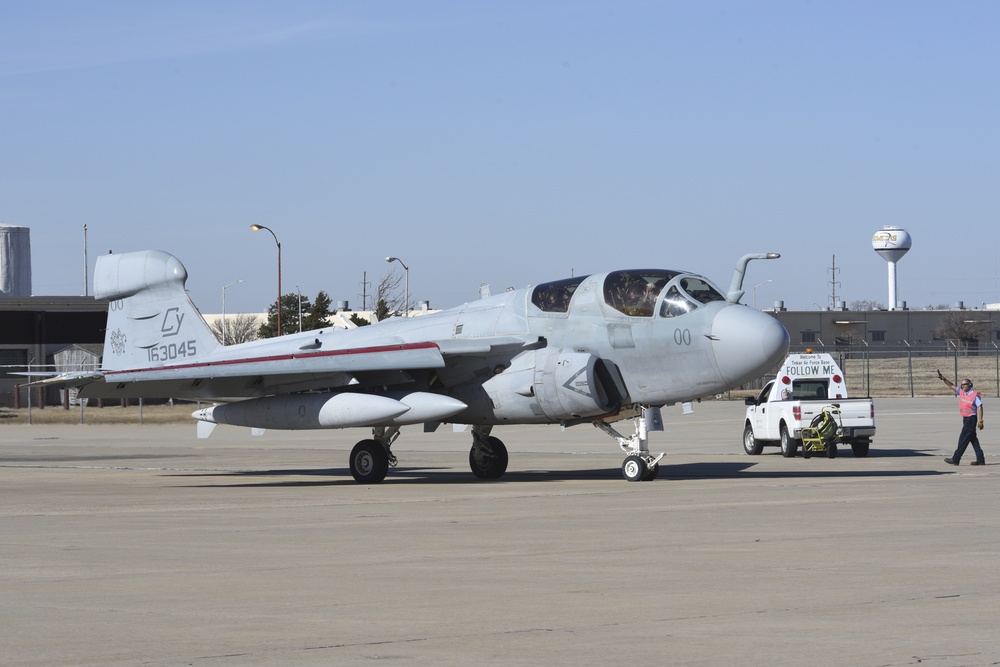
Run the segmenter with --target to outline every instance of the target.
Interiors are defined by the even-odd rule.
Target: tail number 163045
[[[197,343],[195,339],[176,343],[162,344],[148,348],[149,361],[154,362],[159,362],[192,357],[197,354]]]

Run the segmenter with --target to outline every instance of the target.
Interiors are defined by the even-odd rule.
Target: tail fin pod
[[[187,272],[179,260],[166,252],[156,250],[101,256],[97,260],[94,279],[95,298],[110,299],[103,363],[104,370],[121,370],[131,368],[144,368],[180,363],[210,352],[219,346],[218,341],[184,290]]]

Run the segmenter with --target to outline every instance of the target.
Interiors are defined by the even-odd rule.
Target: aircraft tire
[[[470,468],[475,476],[480,479],[498,479],[505,473],[509,460],[508,452],[503,442],[496,437],[488,436],[486,440],[486,445],[473,444],[469,457]]]
[[[751,455],[758,455],[762,453],[763,449],[763,444],[755,438],[751,424],[747,423],[745,427],[743,438],[743,443],[746,454]]]
[[[656,479],[659,475],[660,469],[659,463],[654,463],[652,466],[648,467],[645,476],[643,477],[643,481],[652,481]]]
[[[624,478],[631,482],[635,482],[642,481],[645,477],[647,473],[647,466],[644,460],[640,457],[636,455],[631,455],[626,457],[622,465],[622,473]]]
[[[384,447],[375,441],[370,439],[358,442],[352,450],[349,462],[350,471],[356,481],[364,484],[379,483],[383,481],[387,474],[389,465],[388,456]]]

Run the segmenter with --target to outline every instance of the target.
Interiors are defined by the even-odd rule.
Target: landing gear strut
[[[482,479],[498,479],[505,473],[508,463],[508,452],[503,442],[495,437],[489,436],[492,426],[476,426],[472,428],[473,442],[469,457],[470,467],[476,477]]]
[[[663,452],[655,457],[649,453],[645,413],[645,407],[635,419],[635,431],[633,435],[627,437],[622,435],[604,420],[593,421],[593,425],[617,440],[621,448],[627,455],[622,465],[622,473],[624,478],[630,482],[655,480],[659,473],[659,461],[664,457]]]
[[[395,467],[397,459],[391,452],[391,445],[399,435],[399,427],[377,427],[372,429],[373,439],[363,440],[357,443],[352,450],[349,461],[350,471],[355,480],[360,483],[378,483],[383,481],[387,473],[389,467]]]

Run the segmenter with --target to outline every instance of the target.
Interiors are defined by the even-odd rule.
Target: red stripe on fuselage
[[[124,374],[202,368],[207,368],[245,364],[275,362],[296,359],[305,359],[351,355],[438,348],[438,344],[431,342],[405,344],[313,352],[296,354],[296,353],[273,356],[265,356],[242,359],[226,360],[155,367],[127,369],[103,372],[106,378],[119,374]]]

